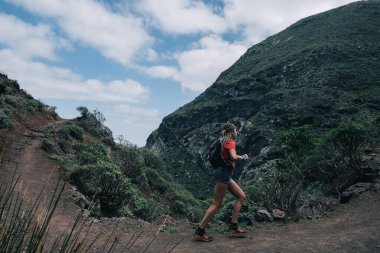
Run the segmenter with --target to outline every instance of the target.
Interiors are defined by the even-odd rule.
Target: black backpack
[[[223,158],[221,153],[222,149],[220,140],[218,140],[212,144],[209,150],[208,157],[207,157],[212,167],[215,168],[222,166],[223,167],[230,167],[232,166],[230,162],[226,159]]]

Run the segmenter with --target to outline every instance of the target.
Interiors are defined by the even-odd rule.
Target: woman
[[[211,241],[213,238],[206,233],[205,227],[220,207],[221,207],[222,201],[227,190],[229,190],[236,198],[232,213],[231,221],[228,232],[233,235],[238,236],[244,236],[246,232],[240,228],[237,224],[238,217],[245,198],[246,198],[245,194],[238,184],[231,178],[235,164],[237,160],[247,160],[249,156],[245,154],[241,156],[236,154],[236,145],[235,141],[237,137],[237,131],[235,125],[231,123],[227,123],[223,125],[220,141],[221,141],[222,149],[221,153],[223,158],[228,161],[229,166],[221,166],[215,169],[214,170],[213,175],[216,182],[214,190],[214,197],[213,202],[207,210],[203,218],[194,234],[194,238],[203,241]]]

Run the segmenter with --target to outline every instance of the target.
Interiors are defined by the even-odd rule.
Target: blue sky
[[[221,72],[233,64],[249,47],[282,30],[302,18],[353,2],[348,0],[179,0],[0,0],[0,72],[7,74],[9,78],[18,80],[20,86],[34,97],[51,106],[56,106],[58,114],[64,118],[73,118],[79,116],[77,106],[84,106],[101,111],[106,118],[105,124],[111,129],[115,137],[121,134],[127,140],[139,146],[144,146],[146,139],[153,130],[157,129],[162,119],[179,107],[191,101],[213,83]]]

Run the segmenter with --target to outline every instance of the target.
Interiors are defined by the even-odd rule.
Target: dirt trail
[[[321,252],[380,252],[380,192],[366,192],[346,204],[337,206],[334,211],[320,219],[285,224],[281,223],[267,223],[259,224],[244,238],[231,238],[227,235],[210,230],[215,239],[213,242],[205,243],[192,240],[193,227],[189,223],[177,221],[170,226],[176,229],[176,233],[160,232],[146,252],[169,252],[177,242],[181,242],[171,252]],[[27,195],[34,198],[46,182],[46,196],[51,196],[61,171],[56,162],[49,158],[48,154],[40,148],[42,139],[45,131],[54,131],[65,121],[59,121],[44,127],[43,131],[29,130],[22,135],[19,139],[8,146],[0,166],[0,183],[9,182],[15,170],[28,190]],[[136,231],[143,231],[142,235],[128,252],[143,252],[148,242],[156,232],[159,226],[126,219],[108,219],[100,218],[92,229],[92,234],[101,233],[110,233],[113,227],[118,224],[117,233],[121,238],[120,248],[126,245]],[[68,184],[65,188],[57,209],[50,225],[51,236],[64,232],[67,226],[73,223],[77,215],[81,210],[73,201],[72,192],[72,186]],[[96,247],[90,252],[97,252]],[[120,252],[119,248],[114,252]]]
[[[42,139],[47,131],[54,131],[55,128],[65,122],[63,120],[58,122],[50,123],[40,130],[29,130],[24,132],[17,141],[11,143],[7,146],[6,154],[0,167],[0,181],[9,183],[14,175],[19,176],[19,182],[20,188],[15,189],[25,194],[24,200],[31,205],[43,189],[42,197],[49,201],[53,195],[55,187],[57,186],[58,180],[61,180],[59,185],[63,185],[64,181],[60,179],[61,171],[59,166],[56,162],[49,158],[48,154],[41,148],[42,143]],[[66,185],[51,222],[50,227],[52,236],[58,233],[63,233],[67,227],[74,222],[74,219],[80,210],[74,203],[72,199],[72,186]],[[54,238],[48,237],[48,243]]]

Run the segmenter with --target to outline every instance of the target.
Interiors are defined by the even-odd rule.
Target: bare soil
[[[170,252],[352,252],[380,252],[380,194],[377,190],[364,193],[345,204],[335,206],[333,211],[318,219],[287,223],[282,222],[266,223],[256,223],[253,227],[248,227],[249,233],[245,238],[234,238],[222,232],[226,229],[224,224],[211,224],[209,231],[214,237],[214,241],[206,243],[192,240],[193,225],[186,221],[163,217],[153,224],[124,218],[89,218],[96,222],[91,229],[91,237],[101,232],[107,237],[116,226],[116,233],[120,238],[119,246],[113,252],[121,252],[125,246],[142,232],[128,252]],[[56,184],[63,172],[56,161],[52,160],[46,152],[41,149],[41,140],[48,131],[55,131],[66,121],[49,121],[36,123],[35,127],[27,128],[14,132],[3,143],[0,167],[0,184],[8,183],[14,174],[19,175],[23,184],[19,191],[26,190],[25,198],[33,200],[44,185],[47,198],[51,196]],[[73,201],[73,187],[67,183],[50,225],[47,246],[52,243],[55,237],[65,231],[82,211]],[[90,252],[98,252],[101,246],[95,244]],[[166,224],[161,227],[163,220]],[[158,232],[161,228],[165,232]]]

